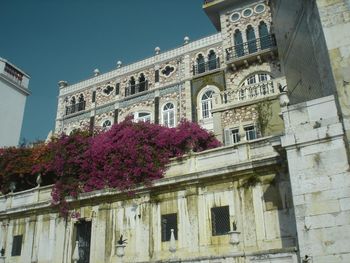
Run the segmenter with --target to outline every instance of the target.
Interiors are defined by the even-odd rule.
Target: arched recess
[[[237,29],[234,34],[234,45],[236,57],[240,57],[244,55],[243,41],[242,32],[238,29]]]
[[[205,59],[203,55],[201,54],[200,53],[197,57],[196,61],[197,69],[197,74],[200,74],[205,72]]]
[[[78,107],[78,111],[84,110],[85,108],[85,104],[84,95],[82,94],[80,94],[79,98]]]
[[[129,91],[130,95],[136,94],[135,93],[135,88],[136,84],[135,79],[134,77],[131,77],[129,81]]]
[[[139,79],[138,78],[139,84],[139,88],[138,92],[142,92],[146,90],[146,79],[143,73],[141,73]]]
[[[214,50],[210,50],[209,54],[208,55],[208,66],[209,70],[213,70],[217,68],[218,66],[217,56]]]
[[[253,53],[257,52],[256,37],[254,28],[250,25],[249,24],[246,30],[246,34],[248,45],[248,51],[249,53]]]
[[[175,127],[176,122],[175,109],[175,104],[172,102],[166,102],[162,107],[162,123],[164,126],[171,127]]]
[[[261,21],[258,28],[259,32],[260,44],[261,49],[265,49],[271,47],[272,43],[271,44],[271,40],[269,36],[269,31],[267,26],[265,22],[263,21]]]

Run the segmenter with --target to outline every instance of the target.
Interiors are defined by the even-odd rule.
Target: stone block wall
[[[334,97],[330,96],[295,105],[282,109],[283,117],[286,128],[286,134],[282,139],[282,146],[286,149],[295,211],[300,255],[301,259],[310,258],[309,262],[326,263],[345,263],[350,261],[350,249],[348,245],[350,230],[350,208],[348,204],[350,197],[350,175],[343,130],[339,119]]]

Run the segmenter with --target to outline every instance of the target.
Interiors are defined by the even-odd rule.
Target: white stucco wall
[[[9,146],[18,146],[21,129],[26,99],[26,95],[15,89],[14,85],[0,78],[0,147]]]
[[[29,81],[30,77],[20,69],[5,59],[0,57],[0,147],[14,146],[18,145],[20,136],[26,99],[26,98],[30,93],[28,89]]]

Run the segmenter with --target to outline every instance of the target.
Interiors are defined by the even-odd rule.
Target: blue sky
[[[44,0],[0,0],[0,56],[15,64],[31,76],[29,87],[32,93],[27,100],[22,129],[21,138],[31,141],[38,139],[45,139],[49,131],[53,129],[56,115],[58,90],[57,81],[65,80],[72,84],[90,77],[94,69],[98,68],[103,73],[114,69],[118,60],[126,64],[141,60],[154,54],[154,48],[159,45],[163,51],[174,48],[182,44],[184,36],[188,35],[192,41],[216,32],[214,28],[202,9],[202,0]]]

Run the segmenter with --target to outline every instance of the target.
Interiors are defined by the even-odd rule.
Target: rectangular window
[[[174,236],[177,241],[177,213],[172,213],[174,214],[170,214],[162,215],[161,218],[161,236],[162,242],[169,241],[171,236],[171,229],[175,230],[174,231]]]
[[[120,83],[116,83],[115,91],[115,95],[119,95],[120,89]]]
[[[240,129],[232,129],[231,132],[232,140],[233,144],[238,143],[240,141],[239,130]]]
[[[20,256],[21,254],[22,243],[23,235],[17,235],[13,237],[13,242],[12,247],[11,256]]]
[[[155,73],[155,83],[158,83],[159,81],[159,70],[156,70]]]
[[[246,135],[246,140],[248,141],[256,139],[257,137],[256,129],[254,125],[250,125],[252,126],[248,126],[244,127],[244,128]]]
[[[222,235],[226,235],[230,230],[230,221],[229,210],[229,206],[224,206],[220,207],[215,207],[211,208],[212,231],[212,235],[215,236]]]
[[[93,91],[92,96],[92,102],[94,103],[96,99],[96,91]]]
[[[224,131],[225,141],[225,146],[235,144],[240,142],[240,139],[239,128],[233,128],[231,129],[225,129]]]

